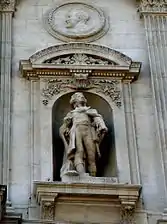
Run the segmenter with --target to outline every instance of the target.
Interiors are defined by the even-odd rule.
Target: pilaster
[[[12,48],[12,18],[14,10],[15,1],[4,0],[0,2],[0,11],[1,19],[0,23],[1,27],[1,38],[0,42],[1,50],[0,68],[1,72],[0,85],[0,101],[0,118],[1,122],[0,131],[0,143],[1,145],[0,150],[1,162],[2,160],[1,170],[2,170],[0,178],[1,183],[5,184],[5,185],[9,186],[10,178],[10,131],[11,101],[11,74],[12,54],[11,50]]]
[[[156,158],[161,161],[161,169],[164,177],[164,181],[162,186],[164,189],[164,198],[165,196],[164,203],[167,201],[167,185],[167,87],[166,89],[167,83],[167,64],[165,60],[167,56],[167,30],[166,26],[167,22],[167,0],[141,0],[140,3],[139,10],[144,20],[145,29],[147,41],[149,58],[151,77],[152,89],[154,110],[155,116],[155,123],[156,127],[155,132],[157,142]]]

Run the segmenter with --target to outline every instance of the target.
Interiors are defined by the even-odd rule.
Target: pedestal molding
[[[41,218],[49,220],[55,220],[54,213],[56,208],[56,204],[60,199],[62,204],[63,200],[67,201],[66,197],[70,197],[71,200],[75,199],[74,203],[78,201],[83,197],[84,199],[84,204],[88,203],[90,199],[91,200],[95,200],[97,204],[99,200],[99,207],[101,199],[102,200],[107,203],[113,203],[120,207],[120,213],[123,210],[128,212],[133,211],[134,212],[140,195],[141,187],[140,185],[110,184],[96,183],[73,183],[51,182],[34,182],[34,193],[37,202],[40,206],[41,210]],[[127,217],[121,215],[121,221],[127,221]],[[131,221],[127,223],[132,223]],[[102,206],[103,202],[101,205]]]

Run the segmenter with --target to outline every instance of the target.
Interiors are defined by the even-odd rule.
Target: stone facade
[[[76,0],[59,1],[55,0],[1,0],[0,4],[1,30],[0,50],[1,56],[1,89],[0,115],[1,120],[0,133],[0,178],[1,184],[7,186],[7,212],[3,223],[7,223],[12,217],[22,223],[55,223],[56,217],[61,221],[57,223],[81,222],[86,223],[117,223],[125,221],[129,223],[146,224],[167,223],[166,209],[167,205],[167,141],[166,137],[167,121],[166,59],[167,21],[167,4],[165,0],[143,0],[139,1],[131,0],[88,0],[84,1]],[[52,111],[61,98],[66,102],[66,97],[77,90],[86,92],[91,102],[96,101],[108,106],[110,112],[108,120],[112,117],[115,136],[115,168],[108,166],[105,177],[88,183],[83,182],[79,185],[72,183],[62,185],[53,181],[52,118]],[[45,219],[43,209],[52,212],[52,217]],[[128,207],[128,212],[119,205],[126,204],[132,203],[135,207]],[[74,189],[85,196],[79,197],[75,195],[69,196],[69,193],[75,193]],[[116,183],[108,183],[110,178],[115,178]],[[79,204],[80,208],[77,215],[74,211]],[[99,220],[92,218],[101,213]],[[69,209],[70,199],[73,206]],[[113,219],[109,216],[112,209]],[[94,211],[88,211],[92,205]],[[113,163],[112,158],[109,158],[109,163]],[[18,213],[23,214],[17,218]],[[71,17],[75,17],[72,23]],[[107,219],[102,221],[103,216]],[[57,113],[58,118],[62,116]],[[125,200],[128,195],[128,202]],[[103,181],[103,186],[99,183]]]

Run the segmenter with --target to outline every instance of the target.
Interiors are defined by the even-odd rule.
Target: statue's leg
[[[94,142],[91,136],[91,133],[90,133],[84,137],[84,144],[87,152],[87,156],[88,170],[91,176],[96,176],[96,147]]]
[[[76,130],[76,134],[75,139],[76,139],[75,144],[76,142],[76,151],[75,155],[74,162],[77,172],[81,173],[85,173],[84,158],[84,148],[82,138],[82,134],[80,130]]]

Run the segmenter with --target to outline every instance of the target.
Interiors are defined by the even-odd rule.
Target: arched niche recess
[[[113,120],[112,109],[108,103],[101,97],[95,94],[86,92],[83,92],[88,101],[88,105],[97,110],[103,117],[108,128],[108,133],[103,140],[100,147],[101,157],[102,158],[97,159],[97,176],[109,177],[113,177],[117,176],[116,169],[116,163],[115,144],[114,127]],[[65,116],[71,109],[69,103],[71,95],[75,92],[69,93],[64,95],[57,100],[55,102],[52,108],[52,130],[53,152],[53,180],[60,180],[60,169],[62,165],[62,163],[64,148],[63,142],[59,136],[59,129]]]

